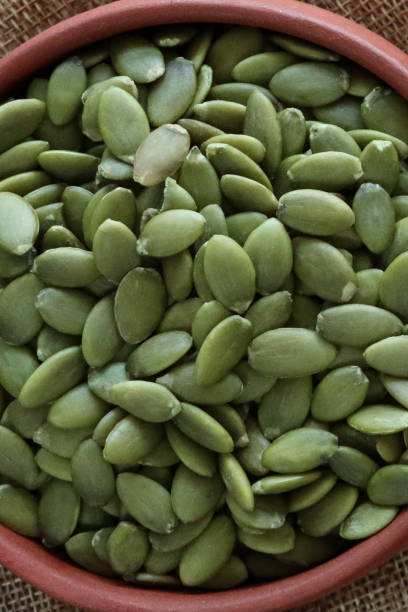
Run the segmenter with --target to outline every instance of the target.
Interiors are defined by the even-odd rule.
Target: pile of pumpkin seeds
[[[327,50],[289,36],[247,27],[185,24],[123,34],[79,53],[29,83],[25,98],[3,101],[0,111],[0,522],[21,534],[42,540],[46,547],[63,547],[73,561],[89,571],[139,584],[226,589],[249,579],[279,579],[320,563],[387,526],[408,501],[408,164],[408,103],[360,67]]]

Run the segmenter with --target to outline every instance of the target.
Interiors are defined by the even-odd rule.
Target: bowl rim
[[[84,45],[98,41],[118,33],[159,24],[183,22],[216,22],[242,24],[261,27],[294,35],[328,47],[372,71],[402,95],[408,98],[408,55],[380,36],[345,18],[320,8],[293,0],[216,0],[120,0],[67,19],[31,39],[0,60],[0,95],[4,95],[13,87],[44,67],[78,48],[78,40]],[[217,593],[191,593],[139,588],[94,575],[50,554],[38,543],[19,535],[0,525],[0,562],[20,577],[48,594],[72,605],[100,612],[173,612],[186,607],[197,612],[235,612],[239,606],[241,612],[281,612],[295,606],[307,603],[342,587],[373,570],[408,545],[408,507],[388,526],[380,532],[327,562],[289,578]]]

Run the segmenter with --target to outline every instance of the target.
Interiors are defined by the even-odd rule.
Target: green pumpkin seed
[[[36,431],[33,436],[33,441],[55,455],[65,458],[71,458],[79,445],[84,439],[89,438],[92,434],[92,428],[72,429],[70,430],[57,428],[48,422],[44,422]]]
[[[128,522],[123,521],[118,524],[113,531],[110,536],[107,543],[107,548],[110,564],[114,571],[122,575],[134,572],[141,568],[147,557],[149,546],[147,535],[141,528]]]
[[[331,103],[343,96],[346,92],[349,86],[349,80],[348,73],[340,67],[329,63],[321,62],[304,62],[289,66],[283,69],[273,76],[270,83],[270,89],[275,96],[284,102],[288,104],[307,107],[319,106]]]
[[[287,171],[288,176],[295,186],[299,188],[321,189],[327,191],[334,191],[338,192],[354,185],[363,175],[363,171],[361,163],[358,157],[346,153],[335,151],[327,151],[306,156],[295,162]]]
[[[115,69],[118,74],[125,75],[131,78],[137,83],[149,83],[157,79],[162,76],[165,70],[164,60],[161,52],[157,47],[147,40],[135,34],[122,34],[112,39],[110,48],[112,62]]]
[[[92,539],[92,546],[98,558],[102,561],[108,564],[110,563],[109,557],[108,546],[108,542],[110,535],[114,532],[114,527],[104,527],[97,531],[94,535]]]
[[[278,560],[298,568],[307,567],[323,562],[334,556],[341,547],[341,541],[337,538],[330,535],[323,537],[316,538],[297,532],[294,547],[291,551],[277,555]]]
[[[81,105],[81,97],[87,86],[87,75],[83,63],[79,57],[71,57],[60,64],[54,69],[50,77],[47,92],[47,111],[50,119],[56,126],[65,125],[74,119]]]
[[[196,313],[192,325],[192,336],[196,347],[200,348],[210,331],[222,321],[228,317],[230,313],[223,305],[216,301],[212,300],[203,304]]]
[[[348,130],[360,129],[364,127],[364,124],[361,112],[360,101],[349,95],[345,95],[339,99],[329,104],[317,107],[313,109],[313,113],[318,120],[322,122],[335,125],[347,131]]]
[[[269,35],[272,42],[288,52],[305,59],[320,61],[339,61],[340,56],[328,49],[319,46],[309,41],[303,40],[299,38],[282,33],[275,33],[275,32]]]
[[[12,255],[22,256],[31,249],[37,237],[39,229],[39,224],[37,215],[30,205],[22,198],[14,193],[0,193],[0,219],[1,223],[0,240],[0,247]]]
[[[82,249],[70,247],[63,247],[55,249],[50,249],[37,257],[32,271],[45,283],[59,287],[83,287],[89,285],[98,278],[99,273],[95,265],[93,254]]]
[[[314,418],[324,422],[331,422],[340,420],[345,418],[361,407],[365,400],[368,390],[369,380],[358,366],[344,366],[336,369],[326,375],[320,382],[314,390],[311,407],[311,411]],[[333,404],[333,397],[336,397],[336,402]]]
[[[291,294],[286,291],[280,291],[259,299],[248,309],[246,316],[252,324],[252,336],[253,338],[267,331],[284,326],[289,319],[292,308],[292,301]]]
[[[377,452],[384,461],[388,463],[392,463],[403,462],[401,459],[404,452],[405,448],[403,437],[400,433],[396,433],[378,437],[376,445]]]
[[[301,474],[290,474],[282,476],[276,475],[266,477],[252,484],[252,489],[254,493],[264,495],[282,493],[307,485],[319,479],[322,473],[318,471],[312,471]]]
[[[363,170],[363,178],[364,182],[374,182],[380,184],[387,192],[392,193],[398,183],[399,173],[399,159],[396,149],[391,142],[380,140],[372,140],[364,149],[360,158]]]
[[[193,523],[200,520],[206,515],[214,510],[224,489],[221,477],[217,474],[211,477],[201,476],[181,464],[177,470],[173,479],[171,491],[171,501],[174,511],[179,519],[184,523]]]
[[[223,134],[223,131],[219,129],[214,126],[198,120],[189,118],[183,118],[179,119],[177,123],[185,129],[189,133],[192,144],[197,145],[201,145],[205,141],[213,137],[218,136]]]
[[[153,186],[158,184],[165,180],[168,176],[176,172],[188,154],[190,143],[190,138],[188,132],[182,127],[176,124],[163,124],[152,132],[143,141],[136,152],[134,163],[134,180],[139,183],[145,186]],[[157,150],[161,151],[161,155],[157,156]]]
[[[233,407],[227,404],[218,406],[206,408],[207,412],[221,424],[228,432],[232,438],[236,447],[241,448],[247,446],[249,442],[249,438],[246,429],[246,424],[241,414]]]
[[[291,54],[283,51],[266,51],[268,52],[258,53],[246,58],[237,63],[232,71],[232,76],[236,81],[253,83],[266,86],[274,75],[282,69],[296,62],[296,58]]]
[[[293,326],[314,330],[316,327],[317,317],[321,309],[321,302],[313,297],[298,294],[293,296],[292,316],[290,321]]]
[[[230,200],[235,208],[242,211],[254,211],[271,216],[274,214],[277,208],[277,201],[274,195],[270,190],[260,183],[249,178],[244,177],[231,174],[224,174],[221,179],[220,183],[222,191],[226,197]]]
[[[270,554],[274,554],[283,553],[293,549],[295,541],[295,533],[293,529],[289,524],[286,524],[281,527],[258,534],[251,533],[241,528],[238,529],[238,537],[239,541],[249,548],[253,550]]]
[[[111,87],[102,94],[100,100],[98,114],[98,124],[104,141],[111,152],[123,161],[130,163],[132,162],[137,149],[143,140],[148,136],[150,131],[148,119],[142,107],[133,95],[124,90],[117,87]]]
[[[408,465],[393,465],[380,468],[373,476],[370,481],[367,488],[367,493],[370,501],[381,506],[394,506],[405,505],[407,502],[407,493]]]
[[[134,465],[155,447],[162,437],[162,429],[159,424],[145,422],[132,416],[127,416],[118,422],[113,428],[107,436],[104,451],[104,456],[107,461],[115,465]]]
[[[330,433],[323,430],[302,427],[285,433],[275,440],[272,443],[264,452],[262,458],[263,464],[271,470],[283,474],[289,474],[299,472],[306,472],[314,469],[320,465],[327,463],[331,456],[336,452],[337,446],[337,437]],[[296,448],[296,454],[293,453],[293,448]]]
[[[71,470],[71,463],[69,459],[63,458],[44,449],[40,449],[36,454],[35,459],[38,466],[42,471],[42,472],[62,481],[70,482],[72,481]]]
[[[327,308],[318,315],[316,328],[325,339],[336,344],[344,344],[359,347],[365,347],[379,340],[393,336],[397,336],[402,333],[402,323],[400,319],[391,313],[381,308],[374,306],[359,304],[351,304]]]
[[[357,129],[355,130],[351,130],[349,133],[357,143],[361,147],[363,148],[373,140],[383,140],[391,142],[393,144],[401,158],[404,158],[408,156],[408,144],[395,136],[380,131],[369,129]]]
[[[299,512],[298,517],[299,526],[304,534],[315,537],[321,537],[329,534],[332,530],[343,522],[354,508],[358,497],[358,489],[348,484],[339,483],[322,499],[314,505]]]
[[[385,307],[405,317],[408,315],[408,304],[405,297],[406,296],[405,287],[408,281],[408,253],[402,253],[393,260],[384,272],[380,286],[380,298]],[[387,372],[391,374],[392,372]]]
[[[84,367],[85,364],[80,347],[70,347],[59,352],[54,355],[41,364],[28,378],[24,384],[19,395],[19,400],[22,405],[27,408],[35,408],[43,405],[61,396],[79,382],[85,374]]]
[[[71,151],[51,150],[41,153],[38,157],[38,162],[43,169],[59,180],[77,183],[86,182],[94,177],[99,161],[97,157],[83,153]]]
[[[405,359],[408,349],[408,336],[399,336],[384,339],[369,346],[363,354],[368,364],[375,369],[386,374],[397,377],[407,377],[408,371]]]
[[[149,255],[155,257],[168,257],[179,253],[188,247],[199,238],[203,231],[205,220],[203,216],[193,211],[187,210],[168,210],[153,217],[145,226],[142,230],[138,244],[138,253],[145,255]]]
[[[179,459],[173,450],[166,438],[163,438],[159,444],[149,453],[146,454],[139,462],[140,464],[159,470],[168,468],[179,463]],[[165,479],[165,475],[163,475],[163,479],[161,481],[158,477],[157,480],[167,487],[164,483]],[[151,477],[156,480],[152,473]],[[170,470],[170,481],[172,474]],[[142,474],[148,476],[148,473]]]
[[[25,490],[10,484],[2,484],[0,487],[0,519],[2,524],[16,532],[24,536],[35,538],[40,537],[40,532],[38,522],[38,503],[36,498]]]
[[[295,154],[283,160],[280,164],[277,169],[276,176],[273,184],[273,188],[275,193],[278,198],[289,191],[293,190],[295,188],[294,183],[291,179],[288,174],[288,170],[298,161],[304,158],[306,156],[302,154]]]
[[[170,495],[164,487],[151,479],[137,474],[123,473],[117,477],[117,488],[120,499],[130,514],[134,518],[145,527],[155,532],[164,534],[172,532],[176,525],[177,520],[172,508],[170,499]],[[149,507],[145,505],[145,499],[149,499]]]
[[[351,301],[352,302],[358,304],[366,304],[376,306],[379,301],[379,292],[383,274],[383,270],[373,268],[359,271],[356,275],[358,287],[356,292]]]
[[[238,134],[242,132],[243,125],[245,114],[245,106],[236,102],[225,100],[211,100],[194,105],[192,111],[198,120],[211,125],[220,130],[234,134]]]
[[[174,552],[183,548],[201,534],[209,523],[212,517],[211,512],[197,522],[182,524],[177,525],[173,532],[168,534],[160,534],[153,532],[149,532],[149,538],[154,550],[164,553]]]
[[[57,183],[53,184],[46,185],[29,193],[24,196],[24,199],[35,209],[39,207],[61,201],[62,195],[66,188],[65,184]]]
[[[92,437],[100,446],[104,447],[107,437],[112,430],[115,425],[126,416],[126,412],[121,409],[117,407],[111,410],[104,415],[98,422],[93,432]]]
[[[280,123],[273,103],[261,92],[254,92],[249,96],[246,110],[244,126],[244,133],[254,137],[261,141],[265,147],[265,156],[263,160],[262,165],[268,177],[274,177],[282,158],[282,137]]]
[[[238,149],[228,144],[220,143],[209,144],[206,150],[206,155],[208,159],[215,168],[220,176],[227,174],[237,174],[258,182],[270,189],[271,184],[268,178],[259,165],[254,162],[250,157]]]
[[[44,286],[40,280],[32,274],[26,274],[10,282],[0,295],[0,334],[3,339],[10,344],[19,345],[26,344],[36,336],[42,325],[42,320],[36,309],[35,304],[37,296]]]
[[[229,560],[218,570],[217,574],[206,581],[202,584],[202,588],[218,590],[233,588],[246,581],[248,577],[248,571],[244,562],[237,557],[231,556]]]
[[[32,79],[29,84],[27,88],[27,93],[26,98],[34,98],[46,102],[47,93],[48,85],[48,79],[36,77],[37,78]]]
[[[376,505],[370,502],[364,502],[355,508],[346,520],[340,525],[340,533],[341,537],[347,540],[357,540],[369,537],[373,535],[385,527],[394,519],[398,512],[398,508],[394,507],[384,507]]]
[[[83,234],[82,229],[82,218],[85,210],[92,196],[92,193],[82,187],[70,186],[63,191],[62,198],[64,205],[64,216],[68,226],[75,235],[82,239]]]
[[[109,149],[105,148],[97,172],[100,177],[117,182],[119,181],[132,180],[133,172],[132,166],[128,163],[121,161],[112,154]]]
[[[158,552],[153,549],[149,553],[146,559],[145,566],[146,570],[150,573],[155,574],[162,575],[177,569],[181,558],[182,552],[181,550],[172,551],[167,553]]]
[[[218,37],[211,47],[207,59],[208,63],[214,69],[214,81],[217,83],[222,83],[230,80],[235,65],[242,60],[261,51],[263,44],[263,37],[261,31],[253,28],[242,26],[233,26]]]
[[[174,419],[174,424],[186,435],[206,448],[221,453],[232,452],[234,445],[233,441],[228,431],[206,412],[200,408],[191,404],[185,403],[181,403],[181,411]],[[227,380],[224,378],[218,385]]]
[[[188,333],[181,331],[169,331],[153,336],[144,342],[133,351],[130,356],[127,365],[129,371],[132,376],[136,378],[147,376],[151,376],[171,366],[184,356],[189,350],[192,344],[192,338]]]
[[[100,559],[96,554],[92,546],[92,541],[96,531],[89,531],[76,534],[69,539],[65,544],[65,549],[70,558],[76,563],[88,571],[108,577],[114,577],[115,575],[108,564]]]
[[[87,318],[95,304],[95,299],[84,291],[72,289],[60,289],[49,287],[39,291],[35,304],[43,320],[53,328],[62,333],[73,335],[81,335]]]
[[[139,380],[141,381],[130,381],[119,383],[113,386],[110,392],[110,396],[113,402],[121,407],[133,415],[149,422],[161,422],[169,420],[179,413],[181,408],[180,404],[176,398],[169,390],[162,386],[155,383]]]
[[[93,245],[93,249],[96,265],[101,274],[114,283],[119,283],[126,274],[132,269],[137,267],[140,263],[140,258],[136,251],[136,236],[124,223],[110,219],[106,219],[98,228],[94,234]],[[116,254],[115,258],[111,257],[112,251]]]
[[[356,276],[351,266],[340,251],[328,243],[312,238],[297,238],[293,241],[294,251],[294,271],[298,278],[307,285],[315,295],[333,302],[347,302],[352,298],[356,290],[357,281]],[[321,266],[323,261],[325,265]]]
[[[197,84],[195,93],[189,108],[185,112],[185,114],[188,118],[192,114],[195,106],[205,101],[210,90],[212,85],[213,75],[213,71],[211,67],[207,65],[203,64],[200,68],[198,72],[197,79]]]
[[[149,94],[147,106],[147,114],[152,125],[156,127],[168,123],[173,123],[182,116],[189,107],[194,97],[197,85],[196,73],[192,62],[181,57],[178,57],[168,63],[163,77],[152,86]]]
[[[46,420],[49,410],[48,406],[44,406],[33,411],[23,408],[17,400],[15,400],[8,404],[4,414],[7,414],[7,427],[11,429],[24,438],[32,439],[36,431],[42,424]]]
[[[265,153],[265,148],[261,141],[254,137],[242,134],[223,134],[211,137],[202,143],[201,148],[204,153],[209,145],[215,143],[219,143],[228,144],[240,150],[256,162],[258,163],[263,160]]]
[[[51,227],[58,226],[65,227],[65,221],[63,215],[63,202],[59,202],[37,208],[36,211],[39,223],[39,227],[40,233],[46,233]],[[84,248],[81,243],[80,248]],[[44,247],[43,250],[47,250]],[[78,245],[74,245],[77,247]]]
[[[52,225],[46,232],[43,238],[42,245],[43,251],[53,248],[65,247],[86,248],[71,231],[63,225]],[[42,224],[41,222],[40,211],[46,207],[41,207],[38,209],[38,213],[40,220],[40,230]],[[61,208],[62,210],[63,204]]]
[[[237,459],[231,454],[222,454],[219,458],[219,467],[222,478],[229,494],[241,508],[248,512],[252,512],[254,509],[254,497],[248,477]]]
[[[314,482],[299,489],[292,491],[289,496],[288,507],[290,512],[298,512],[315,504],[326,496],[330,492],[337,482],[337,478],[332,472],[322,472],[320,478]]]
[[[233,550],[236,538],[233,522],[228,516],[220,515],[211,521],[204,531],[191,543],[183,553],[180,564],[179,570],[182,583],[187,586],[195,586],[203,583],[216,574],[225,564],[229,558]],[[211,550],[211,554],[207,553]]]
[[[114,358],[116,353],[122,345],[122,340],[117,329],[114,314],[114,297],[109,295],[98,302],[89,313],[84,324],[82,338],[82,348],[85,360],[91,367],[100,367],[105,365]],[[102,328],[104,332],[102,336],[100,332]]]
[[[336,451],[329,460],[330,469],[342,480],[352,485],[365,489],[369,481],[379,466],[369,457],[358,450],[345,446],[339,446]]]
[[[92,394],[86,384],[82,384],[73,388],[59,398],[51,407],[48,419],[52,425],[65,429],[70,429],[85,428],[95,426],[98,422],[106,413],[108,409],[107,404],[101,399]]]
[[[4,152],[33,134],[40,124],[45,115],[45,106],[44,102],[36,99],[18,99],[6,103],[1,106],[0,115],[0,128],[2,135],[2,141],[0,147],[0,153]]]
[[[14,146],[0,155],[0,178],[4,178],[9,177],[15,174],[23,173],[37,169],[37,159],[39,154],[51,148],[47,142],[40,140],[33,140],[31,141],[27,141]]]
[[[182,433],[177,427],[170,423],[166,425],[167,437],[172,448],[181,462],[194,473],[204,477],[209,477],[213,476],[216,468],[216,463],[214,454],[202,445],[195,442],[190,438]]]
[[[208,160],[197,147],[193,147],[187,156],[181,168],[180,177],[179,181],[181,186],[190,193],[197,205],[199,210],[209,204],[221,204],[222,199],[220,185],[216,171]]]
[[[116,74],[115,70],[113,69],[111,65],[104,62],[101,62],[92,67],[89,71],[87,77],[87,84],[88,88],[95,84],[109,79],[115,76]]]
[[[228,232],[225,215],[221,207],[216,204],[206,206],[200,210],[200,214],[204,217],[205,221],[203,232],[195,244],[195,247],[198,248],[208,241],[213,235],[228,235]]]
[[[408,415],[407,411],[392,405],[382,404],[375,404],[377,405],[365,406],[350,416],[347,420],[349,425],[362,432],[371,435],[384,435],[398,432],[408,428]]]
[[[289,378],[308,376],[326,368],[334,359],[336,355],[336,350],[334,346],[323,339],[314,331],[298,328],[281,328],[266,332],[256,337],[249,346],[248,352],[250,365],[256,370],[266,375],[272,374],[278,377]]]
[[[339,151],[353,155],[358,156],[361,154],[361,149],[351,135],[342,128],[336,125],[320,123],[316,123],[311,126],[309,134],[310,142],[312,153],[318,153],[326,151]]]
[[[115,298],[115,317],[119,332],[125,341],[134,344],[141,342],[155,330],[164,314],[166,294],[163,282],[159,274],[154,270],[146,268],[136,268],[127,273],[120,283]]]
[[[205,276],[212,292],[217,300],[230,310],[241,313],[247,310],[254,296],[255,290],[255,269],[247,253],[229,237],[219,235],[211,237],[206,247],[204,259],[204,268]]]
[[[269,391],[276,381],[276,377],[272,376],[264,376],[250,367],[247,361],[241,361],[235,369],[235,373],[239,376],[243,384],[243,388],[241,394],[233,401],[237,404],[244,404],[247,402],[258,400]]]
[[[402,219],[393,224],[393,236],[392,240],[389,244],[382,256],[382,261],[384,266],[388,266],[396,257],[407,250],[408,242],[408,237],[407,233],[408,223],[406,218],[402,218]],[[394,206],[394,202],[392,205]]]
[[[19,435],[3,426],[0,426],[0,445],[2,449],[0,459],[0,474],[5,477],[23,486],[25,489],[32,490],[36,488],[39,480],[39,471],[36,464],[32,450],[24,440]]]
[[[391,376],[382,374],[381,381],[387,391],[397,402],[403,406],[408,409],[408,382],[403,378],[398,378]]]
[[[301,110],[296,108],[286,108],[278,113],[278,118],[280,127],[282,142],[282,160],[293,155],[303,153],[306,137],[306,125],[305,118]]]
[[[239,362],[245,353],[252,335],[252,324],[246,319],[236,315],[226,318],[213,328],[204,341],[199,351],[195,365],[195,370],[197,383],[201,386],[208,386],[218,382]],[[214,369],[214,358],[218,359],[218,364],[216,369]]]
[[[36,138],[47,141],[52,149],[59,149],[77,151],[80,149],[83,143],[83,137],[79,123],[77,119],[63,126],[57,126],[53,124],[49,118],[46,115],[45,117],[36,130],[35,133]]]
[[[189,43],[185,52],[186,58],[192,61],[196,71],[198,71],[204,60],[213,37],[213,26],[209,24],[201,24],[199,30]]]
[[[66,348],[79,344],[79,338],[71,335],[61,333],[51,327],[44,325],[37,338],[37,357],[40,362],[44,361],[56,353]]]
[[[211,290],[205,274],[204,265],[205,254],[208,243],[204,243],[198,248],[193,264],[193,282],[196,292],[199,296],[204,302],[213,301],[214,297]]]
[[[193,211],[197,211],[197,206],[192,196],[188,192],[188,191],[181,186],[172,178],[168,177],[165,182],[165,186],[163,194],[163,202],[161,210],[162,211],[174,209],[185,209]]]
[[[365,97],[361,106],[361,110],[365,127],[374,130],[380,130],[408,142],[408,127],[407,112],[408,108],[407,103],[401,96],[389,89],[376,87]]]
[[[312,394],[312,381],[310,377],[295,378],[297,379],[280,380],[263,396],[258,409],[258,420],[264,436],[269,440],[273,440],[288,431],[302,426],[309,411]]]
[[[257,212],[244,212],[228,216],[226,219],[228,234],[231,238],[237,242],[240,246],[244,245],[250,233],[265,221],[267,220],[267,215]],[[232,174],[227,176],[233,176]]]
[[[250,96],[255,92],[261,93],[269,99],[277,110],[281,110],[282,106],[275,96],[267,88],[254,84],[250,83],[226,82],[228,83],[219,84],[212,87],[209,93],[209,97],[213,99],[234,102],[239,104],[246,105]]]
[[[170,307],[164,315],[159,327],[159,332],[163,332],[175,330],[178,331],[183,331],[191,333],[192,323],[197,312],[203,303],[202,298],[190,298],[182,302],[177,303]]]
[[[263,451],[269,446],[269,442],[263,435],[256,420],[249,416],[245,423],[247,439],[245,440],[246,444],[243,448],[238,448],[237,452],[237,456],[244,469],[252,475],[259,477],[266,475],[268,471],[262,464],[261,459]]]

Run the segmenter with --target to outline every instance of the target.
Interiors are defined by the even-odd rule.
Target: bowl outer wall
[[[325,46],[349,58],[375,73],[402,95],[408,98],[408,56],[383,38],[359,25],[331,12],[293,0],[163,0],[120,0],[61,22],[25,43],[0,60],[0,95],[4,95],[24,79],[79,47],[128,30],[166,23],[189,22],[221,22],[242,24],[266,28],[301,37]],[[379,533],[326,563],[292,577],[277,581],[218,593],[192,593],[136,588],[121,582],[98,577],[49,554],[41,545],[0,526],[0,562],[28,582],[50,595],[73,605],[100,612],[175,612],[184,609],[195,612],[280,612],[311,601],[343,586],[373,570],[408,545],[408,508],[387,527]]]

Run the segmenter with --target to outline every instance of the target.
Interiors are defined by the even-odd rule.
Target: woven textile
[[[408,612],[408,551],[395,558],[378,571],[352,585],[314,603],[297,609],[292,612]],[[0,55],[48,27],[70,16],[94,7],[106,4],[107,0],[0,0]],[[307,0],[312,4],[335,11],[360,23],[381,34],[408,52],[408,0]],[[0,612],[81,612],[77,609],[61,603],[44,595],[0,566]]]

